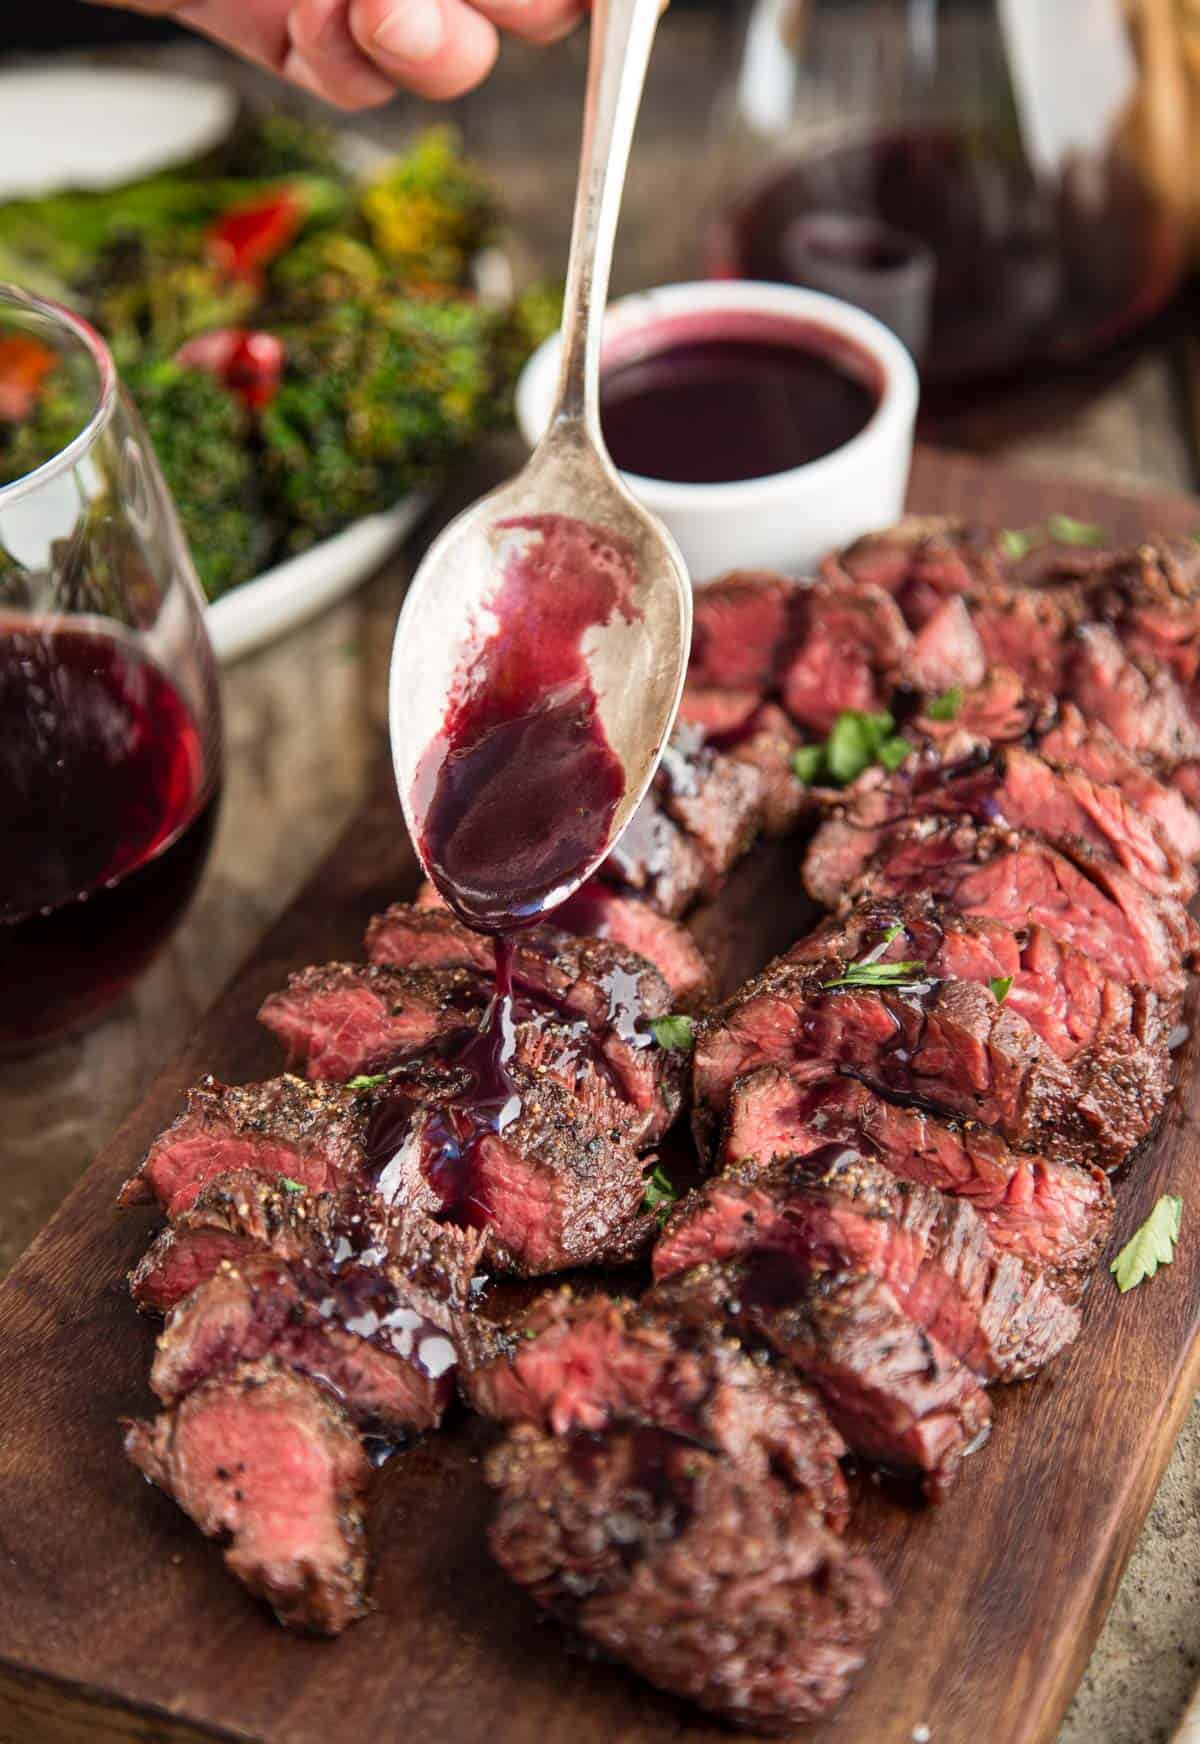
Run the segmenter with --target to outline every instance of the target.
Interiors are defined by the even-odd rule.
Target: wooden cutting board
[[[648,1744],[722,1736],[721,1728],[575,1647],[490,1563],[482,1538],[489,1505],[476,1470],[486,1431],[465,1417],[382,1472],[371,1508],[377,1612],[336,1644],[290,1637],[223,1572],[219,1552],[123,1461],[118,1418],[147,1411],[152,1328],[134,1315],[122,1283],[153,1227],[149,1215],[114,1210],[116,1189],[203,1071],[249,1081],[278,1069],[276,1046],[254,1024],[256,1005],[298,965],[356,953],[369,913],[413,889],[417,872],[385,783],[377,797],[266,940],[0,1289],[0,1739],[7,1744],[118,1744],[213,1739],[319,1744],[351,1739],[424,1744]],[[1199,1040],[1180,1050],[1180,1086],[1162,1134],[1120,1192],[1116,1242],[1124,1241],[1163,1191],[1184,1196],[1184,1234],[1175,1266],[1124,1300],[1103,1273],[1089,1295],[1081,1343],[1038,1381],[997,1392],[995,1432],[941,1510],[916,1508],[866,1484],[850,1536],[877,1556],[897,1596],[869,1665],[839,1715],[802,1735],[818,1744],[907,1744],[925,1728],[935,1744],[1051,1744],[1200,1380]],[[926,452],[913,473],[912,506],[1024,528],[1056,510],[1105,524],[1115,540],[1200,528],[1200,501],[1135,499]],[[720,953],[726,978],[741,978],[799,928],[794,848],[760,848],[697,926]]]

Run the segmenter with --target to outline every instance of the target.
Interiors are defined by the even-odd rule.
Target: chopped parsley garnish
[[[953,721],[961,710],[964,699],[963,687],[955,686],[927,704],[925,714],[931,719],[941,722]]]
[[[1106,529],[1098,524],[1084,522],[1063,514],[1052,514],[1046,522],[1046,530],[1051,540],[1057,543],[1072,546],[1093,547],[1103,545],[1107,537]]]
[[[664,1221],[668,1211],[680,1196],[661,1164],[657,1164],[646,1182],[643,1203],[643,1210],[657,1212],[660,1224]]]
[[[915,747],[897,732],[892,714],[847,710],[839,714],[824,744],[802,746],[793,754],[791,766],[797,777],[807,785],[825,784],[847,786],[869,767],[878,764],[895,771]]]
[[[989,987],[997,1003],[1001,1005],[1005,1003],[1013,984],[1013,977],[994,977],[989,980]]]
[[[903,927],[898,923],[887,930],[879,943],[860,961],[846,967],[841,977],[822,983],[822,990],[854,987],[883,989],[906,986],[924,977],[927,965],[915,960],[881,962],[885,950],[903,933]]]
[[[1063,514],[1051,514],[1043,525],[1022,530],[1012,529],[1003,530],[1000,535],[1000,544],[1005,555],[1012,561],[1018,561],[1040,544],[1053,543],[1070,546],[1093,547],[1104,544],[1108,536],[1105,528],[1097,524],[1084,522]]]
[[[359,1075],[349,1079],[347,1087],[353,1090],[360,1090],[374,1087],[386,1081],[389,1073],[380,1073],[372,1075]]]
[[[670,1050],[685,1052],[691,1052],[694,1042],[694,1026],[691,1018],[682,1014],[676,1014],[653,1019],[650,1026],[655,1039],[661,1047]]]
[[[1159,1198],[1150,1215],[1110,1265],[1121,1293],[1125,1293],[1156,1273],[1159,1266],[1172,1263],[1181,1228],[1183,1202],[1180,1197],[1165,1195]]]
[[[304,1184],[289,1177],[281,1177],[279,1184],[285,1190],[291,1193],[302,1193],[306,1191]]]

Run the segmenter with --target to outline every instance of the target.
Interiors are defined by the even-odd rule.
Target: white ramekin
[[[666,523],[681,547],[695,583],[737,568],[769,568],[796,574],[808,573],[825,552],[896,520],[902,511],[910,464],[919,391],[917,374],[909,353],[892,332],[872,316],[836,298],[806,289],[743,281],[710,281],[664,287],[633,295],[613,304],[606,315],[604,351],[609,364],[624,363],[694,338],[745,337],[759,323],[777,339],[786,323],[825,330],[873,365],[879,402],[867,426],[852,441],[809,464],[764,478],[720,484],[682,484],[626,475],[628,484],[640,501]],[[530,358],[517,385],[517,422],[531,447],[541,438],[550,418],[558,372],[559,340],[555,335]]]

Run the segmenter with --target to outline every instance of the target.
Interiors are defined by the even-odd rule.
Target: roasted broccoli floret
[[[558,330],[562,320],[563,288],[561,284],[538,283],[528,288],[508,307],[493,314],[491,335],[492,383],[487,420],[490,427],[501,427],[512,420],[514,390],[524,364],[541,343]]]
[[[147,356],[170,358],[185,340],[210,328],[238,325],[248,317],[258,298],[253,284],[229,278],[203,257],[199,247],[165,249],[132,235],[113,240],[77,287],[78,299],[107,337],[119,369],[125,372]]]
[[[492,236],[498,216],[493,193],[475,169],[463,161],[458,135],[449,128],[438,128],[425,133],[414,146],[361,191],[360,208],[376,250],[403,281],[415,286],[462,287],[467,281],[471,258]]]
[[[85,427],[94,409],[95,393],[93,385],[60,358],[30,396],[29,404],[16,416],[7,420],[0,416],[0,483],[7,483],[27,475],[62,451]]]
[[[485,313],[464,301],[429,301],[385,295],[342,305],[321,321],[283,333],[288,360],[282,385],[260,421],[267,477],[289,520],[289,546],[297,550],[337,530],[351,519],[387,507],[470,441],[482,425],[491,383]]]
[[[167,361],[153,361],[133,369],[127,379],[175,503],[205,593],[211,600],[256,574],[270,551],[273,536],[258,493],[258,464],[248,441],[248,416],[233,395],[210,375]]]
[[[282,255],[271,269],[270,278],[273,302],[281,319],[292,322],[382,289],[388,276],[384,262],[368,243],[341,230],[318,230]]]
[[[341,179],[346,175],[337,136],[331,128],[276,109],[260,114],[246,117],[214,156],[214,168],[218,174],[263,179],[309,174]]]

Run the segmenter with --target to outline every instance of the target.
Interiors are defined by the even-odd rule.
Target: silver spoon
[[[455,518],[434,541],[413,579],[397,626],[390,676],[389,718],[394,767],[408,829],[421,857],[429,795],[416,781],[420,760],[441,733],[452,688],[489,624],[486,601],[497,583],[501,524],[532,516],[566,514],[629,543],[636,561],[635,622],[618,613],[589,633],[584,648],[600,721],[625,775],[625,791],[595,852],[554,887],[554,901],[563,899],[600,865],[644,797],[673,724],[682,691],[691,636],[692,598],[687,569],[672,537],[629,493],[607,455],[599,420],[599,381],[602,326],[620,205],[646,71],[663,0],[594,0],[583,138],[562,331],[562,363],[554,415],[547,433],[519,476]]]

